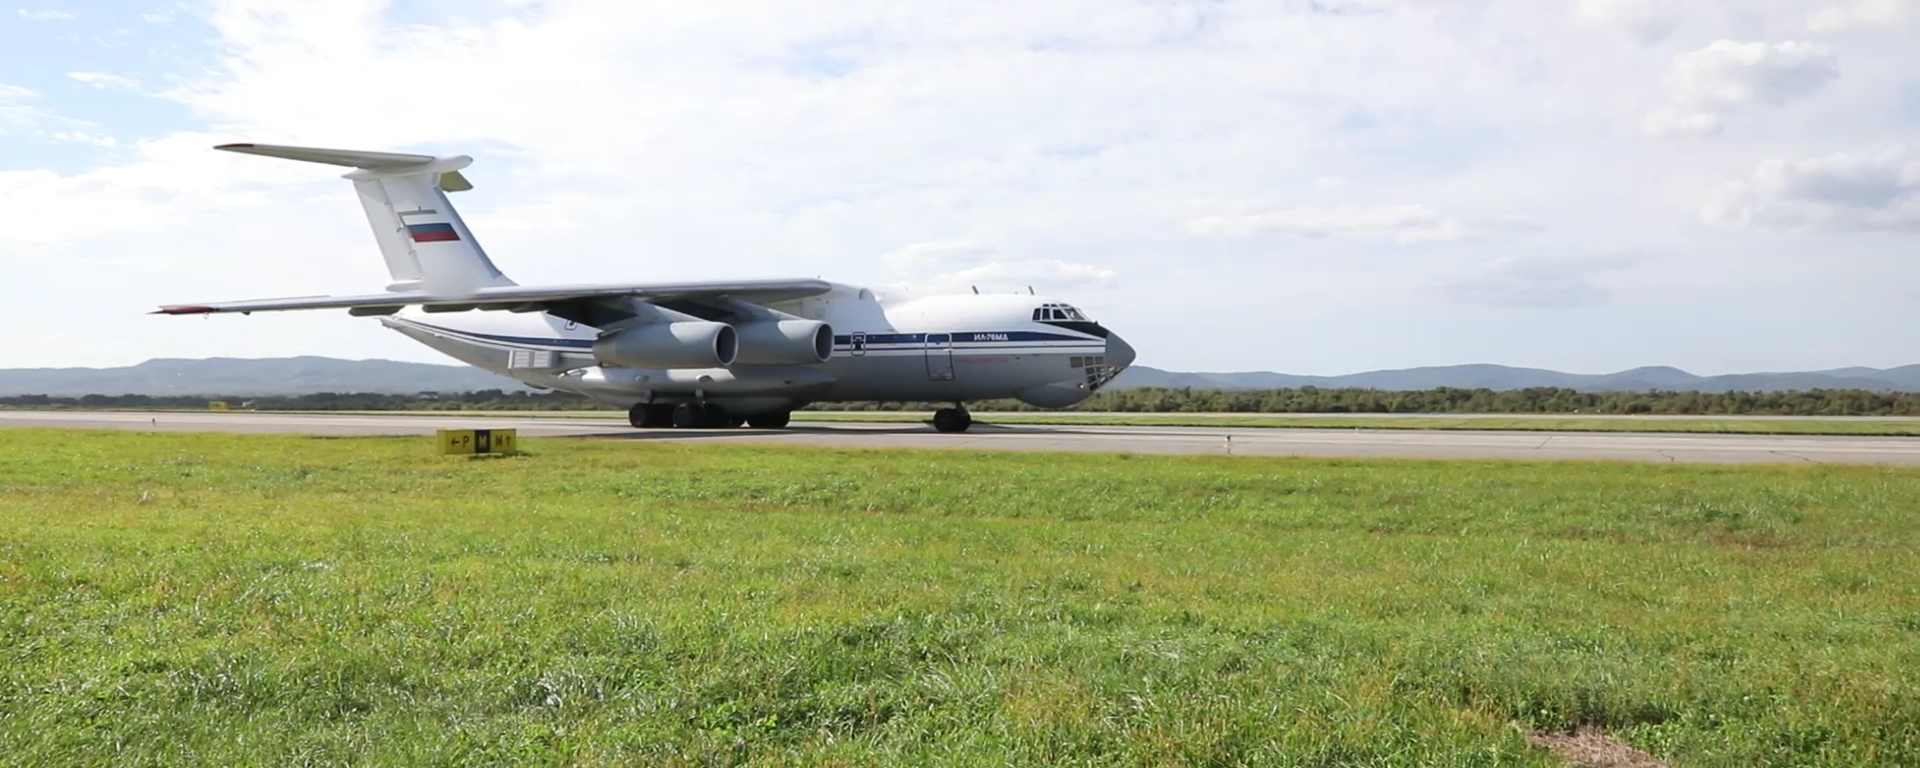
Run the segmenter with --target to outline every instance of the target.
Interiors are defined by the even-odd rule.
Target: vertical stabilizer
[[[493,264],[451,204],[445,192],[471,189],[471,185],[458,171],[472,162],[467,156],[436,156],[232,143],[216,149],[356,168],[344,177],[352,181],[394,283],[387,286],[391,291],[422,290],[441,295],[461,295],[479,288],[514,285]]]
[[[393,281],[386,289],[390,291],[402,291],[422,287],[424,274],[394,206],[382,183],[376,180],[360,180],[353,183]]]

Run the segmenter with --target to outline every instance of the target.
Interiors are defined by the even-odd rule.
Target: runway
[[[619,419],[506,416],[472,417],[191,412],[0,411],[0,427],[22,427],[338,435],[425,435],[448,428],[515,428],[522,437],[567,437],[698,442],[880,448],[946,448],[1024,451],[1066,451],[1257,456],[1384,457],[1458,459],[1614,460],[1664,462],[1753,463],[1828,463],[1920,465],[1920,438],[1575,432],[1423,431],[1409,430],[979,425],[963,434],[941,434],[924,425],[900,424],[798,422],[788,430],[635,430]]]

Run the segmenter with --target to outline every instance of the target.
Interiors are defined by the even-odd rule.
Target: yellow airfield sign
[[[515,429],[482,429],[478,430],[438,430],[436,434],[440,455],[501,454],[511,454],[517,451],[517,434]]]

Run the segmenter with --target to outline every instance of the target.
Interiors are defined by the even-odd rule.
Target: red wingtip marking
[[[163,306],[153,314],[179,315],[186,314],[198,314],[211,313],[215,311],[212,307],[201,305],[178,305],[174,306]]]

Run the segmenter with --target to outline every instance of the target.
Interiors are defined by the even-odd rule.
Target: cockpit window
[[[1070,305],[1058,303],[1048,303],[1034,310],[1033,317],[1034,321],[1046,322],[1050,321],[1059,322],[1088,322],[1086,315]]]
[[[1078,309],[1064,303],[1047,302],[1033,310],[1033,319],[1038,322],[1105,339],[1109,337],[1109,332]]]

